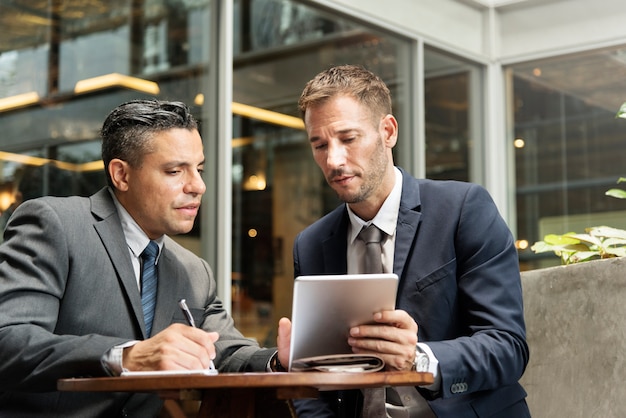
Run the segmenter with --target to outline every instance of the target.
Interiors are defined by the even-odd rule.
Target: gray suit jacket
[[[529,354],[525,336],[520,274],[513,237],[486,190],[478,185],[449,181],[418,180],[403,172],[402,194],[397,223],[393,272],[400,278],[396,307],[408,312],[419,325],[418,338],[429,345],[440,363],[442,382],[441,392],[429,402],[438,417],[462,418],[479,417],[524,417],[529,415],[524,399],[526,394],[518,382],[528,362]],[[347,270],[347,235],[349,220],[346,209],[344,204],[303,231],[296,239],[294,247],[295,275],[328,274],[344,274]],[[322,416],[320,407],[314,407],[310,416]]]
[[[156,415],[161,405],[157,396],[140,394],[66,393],[55,391],[58,378],[86,376],[106,376],[100,358],[112,347],[127,341],[146,339],[139,291],[118,214],[107,189],[103,189],[89,198],[75,197],[64,198],[46,197],[24,202],[14,213],[6,229],[5,241],[0,247],[0,386],[0,417],[41,416],[69,417],[126,416],[148,417]],[[234,327],[233,322],[216,295],[216,283],[206,262],[166,237],[158,265],[159,281],[153,334],[176,322],[186,323],[176,303],[181,298],[185,298],[198,324],[204,329],[219,332],[216,364],[221,371],[263,371],[274,350],[260,349],[254,341],[244,338]]]

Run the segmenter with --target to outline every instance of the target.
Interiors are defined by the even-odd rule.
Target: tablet
[[[326,355],[353,353],[347,342],[350,327],[372,322],[372,315],[376,312],[395,309],[398,278],[397,274],[357,274],[353,275],[334,275],[300,276],[295,279],[292,312],[292,323],[289,368],[296,359]]]

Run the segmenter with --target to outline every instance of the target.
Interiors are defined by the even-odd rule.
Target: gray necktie
[[[360,232],[358,236],[365,244],[366,251],[364,267],[365,265],[364,273],[383,273],[382,253],[381,241],[385,233],[373,224],[371,224],[367,227],[364,227]]]
[[[392,397],[400,400],[400,405],[396,406],[391,406],[388,411],[385,404],[386,400],[385,392],[385,388],[367,388],[362,390],[364,398],[362,414],[362,418],[384,418],[389,417],[394,418],[398,417],[417,418],[430,418],[435,416],[427,402],[417,391],[414,387],[399,387],[388,389],[395,392]],[[381,241],[386,234],[373,224],[362,229],[358,236],[365,244],[366,249],[365,262],[365,273],[383,273],[382,252],[382,246]]]
[[[372,223],[368,227],[364,227],[359,233],[358,238],[364,242],[366,250],[364,264],[365,268],[364,273],[383,273],[381,241],[384,233]],[[362,390],[364,399],[363,403],[362,418],[382,418],[386,417],[385,404],[385,389],[381,387],[379,388],[367,388]]]
[[[157,284],[156,260],[159,249],[157,243],[154,241],[150,241],[148,245],[141,254],[142,262],[141,287],[141,298],[144,317],[144,321],[146,328],[146,334],[149,338],[151,334],[156,300]]]

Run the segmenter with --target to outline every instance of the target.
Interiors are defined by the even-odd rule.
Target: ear
[[[397,121],[393,115],[388,114],[381,119],[380,128],[380,132],[384,143],[387,147],[391,149],[396,145],[398,133],[398,125]]]
[[[127,162],[120,159],[112,159],[109,164],[108,169],[113,185],[117,190],[123,191],[127,191],[129,187],[128,182],[129,184],[129,166]]]

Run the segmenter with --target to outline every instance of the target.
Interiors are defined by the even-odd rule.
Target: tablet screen
[[[292,313],[291,347],[289,361],[290,366],[294,359],[324,355],[353,353],[347,342],[350,327],[372,322],[372,315],[376,312],[395,309],[398,278],[396,274],[357,274],[355,275],[335,275],[301,276],[295,279]]]

